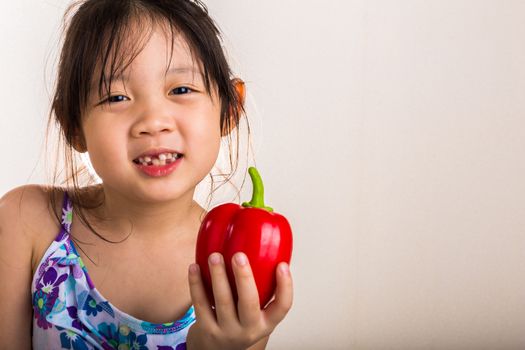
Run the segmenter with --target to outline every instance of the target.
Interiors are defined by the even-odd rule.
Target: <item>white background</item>
[[[271,337],[268,349],[521,349],[525,347],[525,162],[522,156],[525,144],[525,1],[439,0],[299,1],[211,0],[206,3],[221,29],[235,71],[247,82],[249,116],[254,133],[255,159],[265,181],[266,204],[288,217],[294,231],[295,244],[291,267],[296,289],[293,309]],[[69,0],[20,0],[0,3],[0,63],[2,115],[0,121],[2,157],[0,177],[0,195],[17,185],[46,182],[42,146],[48,105],[61,16]],[[243,193],[249,195],[249,183]]]

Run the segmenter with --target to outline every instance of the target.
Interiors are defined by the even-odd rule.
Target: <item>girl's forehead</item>
[[[107,78],[124,78],[129,75],[138,64],[147,66],[149,60],[164,60],[167,75],[168,73],[190,73],[197,74],[202,76],[203,71],[203,67],[202,63],[190,46],[184,35],[180,31],[172,32],[162,26],[157,26],[151,27],[147,33],[141,33],[136,30],[130,31],[131,35],[117,39],[119,45],[112,45],[108,53],[102,50],[96,64],[93,77],[95,81],[99,81],[99,76],[101,78],[103,58],[108,57],[104,67],[104,76]]]
[[[135,25],[126,31],[122,31],[120,36],[116,40],[112,40],[110,45],[108,40],[105,45],[106,49],[101,52],[102,56],[106,55],[109,47],[109,57],[116,58],[121,58],[129,62],[133,60],[138,56],[144,53],[144,50],[155,51],[153,56],[160,57],[164,54],[167,60],[173,55],[179,60],[193,61],[197,57],[193,57],[195,49],[191,47],[189,42],[181,31],[177,30],[171,31],[162,25],[155,24],[141,30]]]

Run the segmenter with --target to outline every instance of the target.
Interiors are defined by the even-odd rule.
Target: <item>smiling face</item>
[[[162,28],[156,27],[144,48],[127,68],[120,80],[115,77],[111,85],[111,90],[107,95],[99,96],[98,89],[92,89],[87,109],[82,118],[82,129],[85,145],[94,170],[102,180],[106,192],[116,193],[130,200],[152,202],[172,200],[186,194],[192,199],[195,186],[208,174],[216,161],[220,147],[220,114],[221,108],[216,87],[212,84],[212,96],[207,94],[198,62],[193,62],[188,45],[180,35],[175,38],[171,63],[169,59],[171,39]],[[184,154],[174,172],[164,176],[156,177],[145,174],[134,161],[140,156],[160,148],[176,151]]]

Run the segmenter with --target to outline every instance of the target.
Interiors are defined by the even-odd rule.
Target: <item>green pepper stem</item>
[[[273,213],[273,209],[264,205],[264,188],[261,176],[255,167],[249,167],[248,171],[252,181],[253,187],[252,198],[250,202],[246,202],[242,203],[242,207],[248,207],[259,208],[267,210]]]

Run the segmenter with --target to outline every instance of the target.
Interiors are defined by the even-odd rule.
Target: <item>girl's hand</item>
[[[260,309],[258,293],[249,262],[244,253],[237,253],[233,256],[232,264],[238,295],[238,304],[234,304],[232,293],[228,280],[222,255],[218,253],[212,253],[208,259],[211,275],[213,292],[215,300],[215,310],[212,309],[206,295],[197,263],[190,265],[189,279],[190,291],[196,315],[196,321],[189,330],[186,342],[188,350],[216,350],[245,350],[263,338],[270,335],[278,323],[282,321],[292,306],[293,293],[291,276],[286,262],[280,263],[276,272],[277,283],[274,300],[263,310]],[[285,266],[285,272],[280,268]]]

